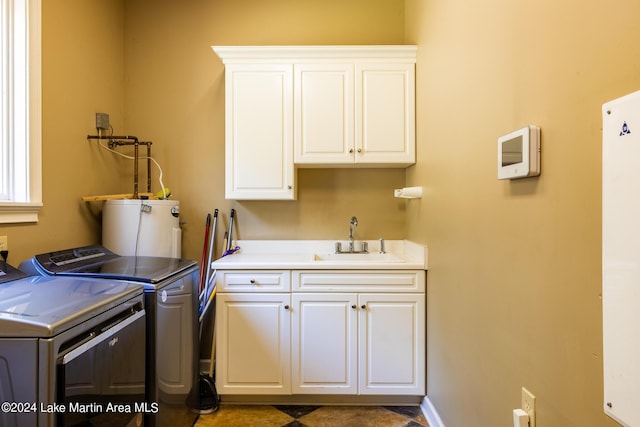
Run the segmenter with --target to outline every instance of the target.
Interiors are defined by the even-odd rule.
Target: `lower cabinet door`
[[[359,328],[359,394],[384,394],[425,395],[425,352],[426,348],[425,327],[425,298],[423,294],[360,294],[358,304],[360,309]]]
[[[356,294],[331,294],[293,293],[292,301],[292,393],[297,394],[357,394],[357,324],[358,310]]]
[[[290,294],[275,293],[263,294],[227,294],[221,293],[216,296],[216,386],[218,394],[290,394],[290,327],[291,321]]]

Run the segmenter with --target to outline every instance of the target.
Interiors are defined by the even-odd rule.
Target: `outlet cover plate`
[[[522,408],[529,416],[529,427],[536,427],[535,418],[535,402],[536,398],[531,392],[524,387],[522,387]]]
[[[109,114],[105,113],[96,113],[96,129],[101,130],[109,130],[110,126],[110,121]]]

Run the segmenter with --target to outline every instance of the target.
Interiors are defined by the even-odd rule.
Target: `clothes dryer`
[[[0,403],[0,425],[6,427],[84,425],[107,425],[140,426],[144,418],[144,412],[153,408],[145,403],[145,312],[142,286],[134,283],[89,278],[57,277],[29,277],[4,262],[0,262]]]
[[[199,269],[196,261],[174,258],[135,256],[120,256],[99,245],[94,245],[40,254],[21,264],[20,269],[31,274],[97,278],[109,281],[116,280],[138,283],[144,287],[147,327],[146,341],[147,361],[146,381],[147,385],[146,400],[159,406],[157,413],[147,413],[144,422],[148,426],[190,425],[195,421],[199,407],[199,381],[198,292]]]

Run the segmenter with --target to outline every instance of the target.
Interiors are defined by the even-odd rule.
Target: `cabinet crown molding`
[[[370,62],[379,60],[386,62],[407,62],[416,63],[417,46],[413,45],[335,45],[331,46],[311,45],[309,46],[212,46],[213,51],[221,58],[224,64],[254,62],[258,60],[262,61],[294,63],[301,62],[309,62],[315,60],[340,59],[347,59],[351,62],[359,62],[363,61]]]

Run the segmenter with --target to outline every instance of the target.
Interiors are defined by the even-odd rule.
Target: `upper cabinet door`
[[[330,164],[353,163],[354,141],[354,64],[337,63],[333,64],[317,64],[294,64],[294,162],[298,164],[317,165]]]
[[[415,65],[411,63],[375,63],[371,64],[356,64],[355,118],[356,124],[355,140],[356,144],[355,162],[369,164],[405,166],[415,163]]]
[[[226,70],[226,93],[225,104],[226,114],[225,125],[226,173],[225,198],[230,199],[295,199],[293,155],[292,95],[293,81],[293,66],[286,64],[244,64],[242,65],[227,65]]]

